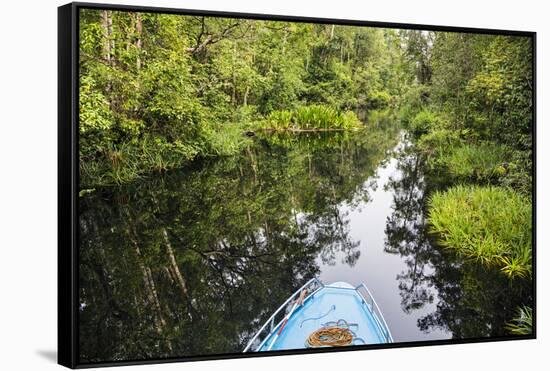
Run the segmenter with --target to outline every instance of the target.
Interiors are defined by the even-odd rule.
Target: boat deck
[[[343,282],[325,286],[305,301],[303,305],[297,308],[291,316],[282,332],[273,345],[270,350],[296,349],[304,348],[308,336],[328,322],[336,322],[343,319],[349,324],[357,324],[349,328],[361,339],[354,340],[354,345],[385,343],[384,336],[374,317],[361,296],[351,285]],[[277,333],[278,327],[263,342],[258,350],[267,351]]]

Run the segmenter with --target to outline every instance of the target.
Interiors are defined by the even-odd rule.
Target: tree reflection
[[[319,274],[318,256],[326,264],[334,263],[337,256],[343,255],[344,264],[354,265],[359,256],[358,245],[350,236],[348,216],[339,205],[352,202],[359,191],[368,198],[364,185],[392,146],[391,133],[376,136],[374,132],[370,139],[352,140],[343,136],[303,136],[290,138],[261,138],[241,155],[220,160],[210,161],[118,189],[100,189],[80,200],[80,353],[82,362],[155,358],[240,352],[250,338],[287,296],[309,279]]]
[[[406,262],[408,269],[397,276],[402,308],[406,314],[424,307],[428,303],[436,303],[436,310],[418,320],[418,326],[422,331],[427,332],[438,329],[450,332],[454,338],[472,338],[502,336],[509,335],[505,329],[505,325],[514,315],[518,305],[532,300],[530,282],[521,280],[510,281],[496,269],[484,266],[477,262],[465,261],[453,252],[442,249],[428,233],[425,217],[425,207],[428,196],[436,189],[444,189],[447,185],[444,179],[431,177],[423,172],[422,160],[411,145],[406,145],[398,154],[398,164],[399,176],[391,179],[387,186],[394,192],[393,211],[386,224],[386,252],[400,255]]]
[[[420,159],[409,144],[405,143],[403,148],[398,151],[398,161],[397,168],[399,176],[390,178],[387,187],[392,189],[394,195],[393,202],[393,213],[388,219],[386,226],[386,234],[387,238],[385,252],[402,255],[409,270],[398,275],[398,277],[402,308],[407,313],[422,307],[427,303],[433,303],[435,291],[431,288],[430,275],[433,270],[430,264],[430,258],[434,253],[426,231],[426,226],[423,210],[425,202],[425,191],[426,185],[420,169]]]

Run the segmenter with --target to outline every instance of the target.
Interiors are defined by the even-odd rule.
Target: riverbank
[[[296,134],[307,133],[354,132],[370,128],[374,130],[365,131],[364,135],[374,134],[385,126],[392,114],[391,110],[374,110],[364,115],[367,122],[361,122],[353,111],[342,111],[329,106],[311,105],[300,107],[292,111],[276,111],[261,120],[221,125],[213,125],[204,130],[200,142],[191,144],[178,140],[169,143],[163,140],[145,136],[139,141],[130,141],[108,147],[93,158],[80,158],[81,189],[85,192],[97,187],[108,186],[120,186],[154,174],[187,166],[193,162],[210,158],[234,156],[245,150],[252,145],[255,134]]]
[[[510,280],[510,285],[519,280],[532,281],[532,251],[533,141],[531,45],[528,39],[497,37],[490,39],[475,36],[464,40],[458,35],[449,35],[433,44],[427,66],[428,75],[409,91],[400,109],[401,120],[414,139],[417,149],[422,155],[427,165],[427,175],[438,184],[427,203],[428,217],[427,222],[433,234],[441,245],[481,265],[488,265],[499,268],[501,273]],[[532,296],[527,296],[517,309],[532,306]],[[456,48],[474,51],[470,54],[461,52],[449,53]]]
[[[86,189],[102,186],[119,186],[153,174],[182,167],[191,162],[214,157],[235,156],[250,145],[250,139],[242,133],[263,128],[289,131],[295,133],[310,130],[354,129],[362,126],[354,112],[379,109],[395,104],[403,89],[414,77],[394,72],[394,65],[386,62],[391,58],[396,63],[406,63],[399,46],[400,35],[396,30],[332,25],[312,25],[282,22],[279,27],[272,27],[269,22],[248,20],[231,24],[212,18],[204,17],[200,19],[178,15],[129,13],[90,9],[82,11],[80,29],[83,42],[80,47],[79,136],[80,184]]]

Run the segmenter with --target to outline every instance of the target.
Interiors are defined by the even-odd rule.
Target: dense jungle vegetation
[[[405,177],[388,185],[396,194],[394,215],[387,221],[388,252],[409,256],[438,268],[430,286],[437,287],[443,302],[437,313],[425,317],[418,326],[450,328],[456,337],[502,336],[502,322],[512,334],[530,334],[532,317],[530,286],[532,278],[532,43],[528,37],[421,31],[98,10],[80,10],[80,110],[79,114],[81,281],[81,344],[84,360],[131,359],[239,351],[261,323],[303,280],[319,274],[318,259],[331,262],[340,251],[350,266],[358,259],[357,244],[349,238],[349,225],[337,205],[369,200],[369,180],[405,132],[415,154],[400,161]],[[419,305],[420,298],[404,290],[406,312]],[[518,310],[516,318],[505,318],[498,307],[503,303]],[[461,287],[452,286],[460,274],[469,277]],[[432,238],[445,249],[433,255]],[[413,223],[416,232],[407,234],[402,224]],[[493,292],[501,301],[491,303],[485,292]],[[267,293],[263,277],[269,277],[274,283]],[[495,268],[491,280],[484,282],[488,267]],[[204,337],[192,339],[185,334],[204,332]],[[414,271],[413,289],[423,277]],[[465,258],[468,263],[460,266],[456,257]],[[405,274],[399,288],[409,285]],[[421,183],[426,194],[417,195]],[[484,322],[482,331],[473,323]],[[250,319],[251,310],[259,317]]]
[[[242,151],[248,140],[243,135],[244,130],[293,128],[342,129],[363,127],[356,115],[356,111],[385,108],[396,101],[413,78],[400,50],[401,39],[399,31],[368,28],[232,19],[223,19],[140,13],[84,11],[81,15],[80,42],[80,130],[81,182],[84,187],[126,183],[144,174],[182,166],[197,158],[232,155]]]
[[[484,264],[497,265],[510,279],[523,278],[532,279],[532,164],[533,95],[532,44],[530,38],[520,37],[451,33],[417,33],[415,43],[408,43],[408,54],[417,56],[417,83],[408,93],[412,97],[404,101],[400,111],[402,124],[415,136],[418,149],[425,156],[429,174],[444,186],[435,191],[428,203],[428,219],[430,231],[437,236],[441,244]],[[531,333],[532,311],[529,305],[518,309],[518,315],[508,327],[515,334]]]
[[[531,275],[531,254],[532,131],[532,75],[531,42],[529,38],[443,33],[431,34],[419,34],[419,46],[421,57],[419,83],[415,88],[421,91],[412,99],[407,101],[401,111],[403,124],[418,138],[418,148],[426,155],[428,166],[432,172],[446,178],[456,185],[442,193],[435,193],[430,205],[430,220],[434,231],[441,236],[443,244],[456,248],[482,261],[496,262],[509,277]]]

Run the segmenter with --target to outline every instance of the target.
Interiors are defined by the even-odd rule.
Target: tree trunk
[[[103,57],[106,62],[108,66],[113,66],[114,62],[114,40],[112,37],[113,30],[112,29],[112,16],[111,11],[103,10],[101,14],[102,18],[101,22],[103,30],[104,35],[103,50]],[[113,99],[111,95],[112,91],[112,83],[108,80],[105,87],[105,95],[111,109],[112,111],[114,107]]]
[[[135,43],[137,51],[136,66],[138,72],[140,71],[141,67],[141,59],[142,37],[142,30],[143,30],[141,13],[137,12],[139,13],[136,13],[136,28],[137,38]]]
[[[153,318],[154,318],[155,329],[159,336],[162,332],[162,329],[167,325],[162,315],[162,311],[151,270],[144,264],[141,253],[139,247],[135,241],[132,241],[138,258],[138,262],[140,269],[142,273],[144,284],[145,289],[149,303],[154,307],[156,314]]]
[[[166,229],[164,228],[163,233],[166,245],[166,248],[170,264],[170,268],[179,287],[180,287],[182,295],[186,298],[188,295],[188,291],[186,282],[183,277],[179,268],[170,242],[168,236]]]
[[[236,48],[236,42],[234,42],[233,45],[233,54],[232,59],[233,63],[232,64],[232,88],[231,101],[233,106],[237,106],[236,89],[236,83],[237,85],[236,78],[235,70],[236,60],[237,51]]]
[[[243,106],[246,107],[247,105],[247,99],[249,92],[250,88],[251,87],[247,86],[244,94],[243,101]]]
[[[174,284],[175,280],[175,279],[172,272],[167,266],[163,266],[163,270],[165,273],[167,277],[171,284]]]
[[[110,66],[112,63],[112,55],[114,47],[114,40],[112,40],[112,18],[111,11],[103,10],[102,13],[102,25],[104,33],[104,37],[103,48],[104,58]]]

